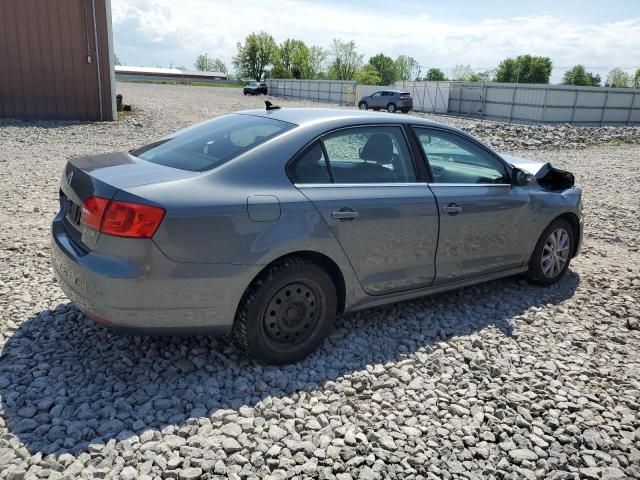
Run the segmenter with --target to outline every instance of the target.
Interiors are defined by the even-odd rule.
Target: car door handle
[[[342,208],[342,209],[335,211],[332,212],[331,217],[335,219],[344,220],[348,220],[356,218],[359,216],[359,212],[353,210],[348,208]]]
[[[451,215],[454,215],[463,211],[462,207],[461,207],[456,204],[453,203],[441,208],[443,213],[447,213]]]

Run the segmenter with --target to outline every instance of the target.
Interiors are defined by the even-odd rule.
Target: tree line
[[[364,55],[358,52],[355,42],[334,39],[329,48],[314,45],[308,46],[303,40],[287,39],[278,44],[270,34],[262,32],[248,34],[244,42],[237,43],[237,53],[231,60],[237,76],[242,79],[253,80],[270,78],[354,80],[361,84],[378,85],[390,85],[397,81],[408,80],[487,82],[548,84],[553,67],[551,58],[542,56],[524,55],[503,59],[495,70],[475,71],[468,65],[457,65],[446,75],[442,69],[432,67],[423,72],[415,58],[405,55],[399,55],[395,59],[380,52],[364,62]],[[564,74],[562,83],[566,85],[599,86],[603,83],[600,75],[588,72],[583,65],[575,65]],[[613,68],[606,77],[604,86],[640,88],[640,67],[632,76],[620,68]],[[195,67],[199,70],[228,72],[225,62],[218,58],[210,58],[204,54],[197,57]]]

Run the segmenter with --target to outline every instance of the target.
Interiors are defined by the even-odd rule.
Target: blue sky
[[[121,60],[128,65],[192,67],[196,55],[203,52],[222,58],[229,66],[237,44],[251,31],[267,30],[279,42],[287,38],[299,38],[310,44],[328,47],[333,39],[353,40],[365,58],[380,52],[393,56],[404,54],[414,57],[424,68],[437,67],[447,70],[458,64],[467,64],[477,70],[494,69],[503,58],[526,53],[549,56],[555,65],[551,81],[559,82],[567,67],[581,63],[604,78],[609,70],[616,66],[631,70],[640,66],[640,0],[618,0],[614,2],[565,0],[537,0],[533,2],[460,0],[450,2],[361,0],[344,1],[258,0],[243,0],[236,2],[209,0],[112,0],[115,50]]]

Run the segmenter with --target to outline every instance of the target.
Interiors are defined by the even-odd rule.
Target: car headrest
[[[393,158],[393,141],[389,135],[380,133],[377,133],[370,136],[360,153],[360,158],[366,161],[368,160],[380,164],[390,163]]]

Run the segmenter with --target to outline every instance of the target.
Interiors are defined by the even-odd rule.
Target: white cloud
[[[387,10],[366,9],[334,3],[311,3],[298,0],[244,0],[236,3],[207,0],[112,0],[115,48],[120,58],[131,64],[156,65],[181,64],[190,67],[197,54],[206,51],[211,55],[221,57],[229,64],[238,43],[251,31],[266,30],[279,42],[287,38],[299,38],[310,44],[329,46],[333,38],[353,39],[361,52],[368,56],[382,51],[393,56],[403,53],[413,56],[423,65],[449,68],[457,64],[469,64],[476,69],[494,67],[505,57],[526,53],[549,56],[557,67],[553,76],[558,80],[562,67],[581,63],[591,67],[606,67],[595,72],[605,74],[607,69],[615,66],[632,67],[640,63],[640,17],[606,23],[584,23],[574,19],[554,17],[549,15],[518,17],[507,19],[485,19],[474,22],[432,18],[418,6],[391,8]]]

